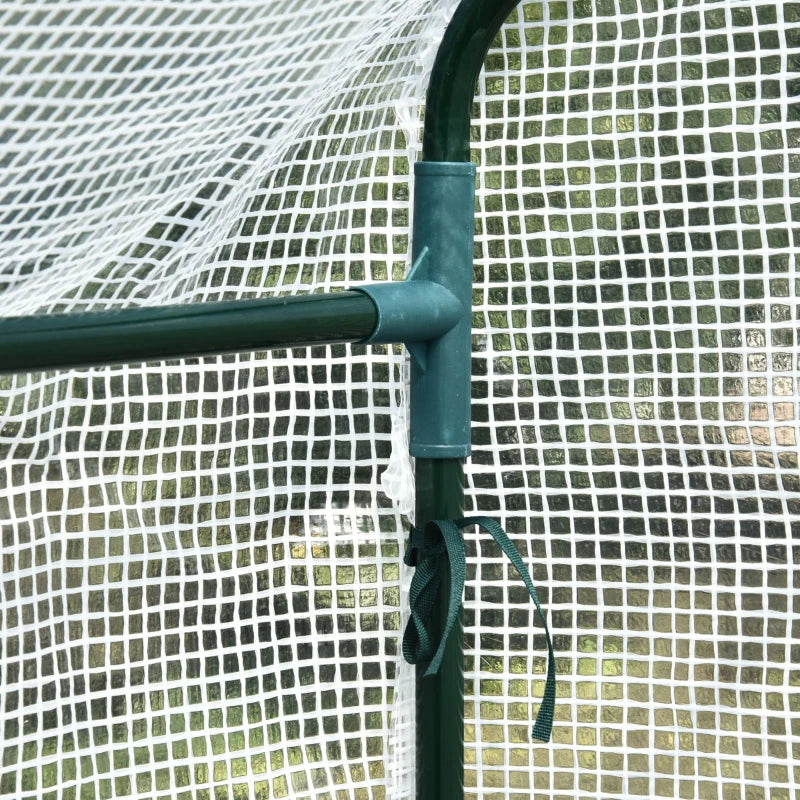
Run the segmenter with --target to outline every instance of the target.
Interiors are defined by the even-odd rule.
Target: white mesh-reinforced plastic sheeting
[[[666,798],[795,800],[800,783],[799,624],[794,610],[800,524],[798,288],[800,233],[800,3],[747,0],[572,0],[524,3],[510,18],[487,58],[474,110],[473,152],[478,168],[473,375],[474,454],[468,465],[467,507],[498,518],[527,560],[548,608],[558,656],[560,696],[552,744],[530,742],[530,721],[545,679],[541,640],[524,589],[495,548],[468,537],[466,792],[470,798]],[[404,358],[397,348],[335,347],[0,377],[0,716],[0,795],[16,798],[400,799],[413,797],[413,680],[397,654],[407,576],[401,562],[411,488],[404,440]],[[403,276],[407,266],[411,180],[428,71],[454,2],[414,0],[119,0],[115,2],[0,2],[0,301],[4,316],[318,292]]]

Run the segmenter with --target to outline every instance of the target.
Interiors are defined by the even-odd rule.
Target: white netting
[[[474,355],[474,442],[467,505],[503,522],[532,566],[549,610],[559,659],[561,697],[552,745],[530,743],[531,697],[541,697],[544,661],[526,594],[492,545],[473,547],[467,594],[467,782],[469,796],[485,798],[659,797],[791,800],[798,790],[794,751],[800,746],[793,535],[800,530],[800,494],[796,267],[799,241],[800,4],[733,0],[576,0],[525,3],[503,29],[480,80],[472,146],[479,172]],[[18,798],[405,798],[411,793],[413,704],[409,670],[398,663],[407,467],[397,453],[381,490],[394,442],[402,441],[403,358],[397,350],[336,347],[1,378],[2,663],[0,795]],[[454,2],[328,0],[49,2],[0,3],[0,218],[3,315],[82,310],[318,291],[404,275],[408,252],[409,163],[417,157],[426,74]]]

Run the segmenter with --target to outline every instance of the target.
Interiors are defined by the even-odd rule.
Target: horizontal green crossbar
[[[191,357],[224,353],[302,346],[318,343],[356,342],[367,339],[377,327],[378,313],[373,301],[363,293],[347,291],[331,294],[315,294],[276,298],[154,307],[138,307],[115,311],[0,318],[0,373]]]

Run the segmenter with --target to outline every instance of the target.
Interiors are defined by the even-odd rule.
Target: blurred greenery
[[[527,2],[489,55],[475,112],[473,156],[479,167],[474,303],[473,391],[474,443],[468,503],[502,518],[545,592],[558,656],[560,702],[552,746],[530,745],[532,703],[543,691],[544,663],[527,601],[495,551],[470,538],[466,618],[468,798],[660,797],[788,800],[797,776],[791,749],[799,711],[790,602],[795,586],[790,545],[800,519],[796,357],[797,125],[785,73],[796,66],[800,3],[736,5],[647,0]],[[0,377],[4,631],[4,721],[0,794],[22,798],[166,797],[185,799],[385,797],[386,746],[400,624],[400,520],[376,487],[391,451],[389,406],[399,382],[395,361],[366,359],[366,348],[334,348],[51,375]],[[366,114],[387,101],[402,48],[393,42],[298,140],[292,162],[270,171],[199,285],[218,296],[290,292],[402,277],[408,243],[409,145],[397,121]],[[86,288],[87,304],[115,292],[134,264],[155,264],[190,235],[217,187],[217,175]]]

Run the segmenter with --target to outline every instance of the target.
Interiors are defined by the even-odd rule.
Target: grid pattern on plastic
[[[0,795],[18,798],[242,798],[403,797],[414,762],[406,758],[411,721],[400,708],[394,716],[407,739],[394,738],[389,723],[395,695],[403,520],[381,490],[403,389],[401,352],[343,346],[0,378],[0,513],[3,553]],[[333,289],[403,275],[408,247],[409,167],[417,146],[425,75],[452,5],[426,2],[146,2],[24,3],[1,8],[3,118],[0,282],[4,315],[227,299]]]
[[[480,82],[473,147],[479,170],[474,377],[475,451],[469,471],[469,506],[500,519],[532,566],[556,634],[562,696],[552,745],[530,743],[530,700],[543,690],[543,650],[523,588],[491,543],[473,538],[467,596],[467,781],[469,795],[486,798],[571,797],[792,798],[798,787],[794,535],[798,518],[796,302],[798,3],[695,0],[528,1],[505,27]],[[2,662],[0,795],[12,797],[409,798],[413,779],[413,716],[408,669],[397,663],[401,519],[381,492],[402,384],[400,357],[338,347],[1,379]],[[324,1],[21,3],[2,7],[2,293],[4,314],[208,300],[332,288],[403,275],[408,245],[409,161],[416,156],[425,73],[453,3]]]
[[[789,800],[797,795],[800,710],[797,693],[796,546],[800,517],[797,314],[800,234],[800,123],[796,102],[800,62],[800,6],[796,3],[601,0],[597,2],[527,3],[502,32],[481,80],[473,144],[480,166],[474,377],[475,450],[470,467],[472,507],[499,517],[535,566],[534,581],[545,586],[560,667],[560,700],[552,746],[529,746],[530,696],[542,696],[544,660],[526,655],[543,649],[526,599],[497,550],[482,539],[475,555],[467,641],[472,644],[468,779],[477,798],[644,797]]]

